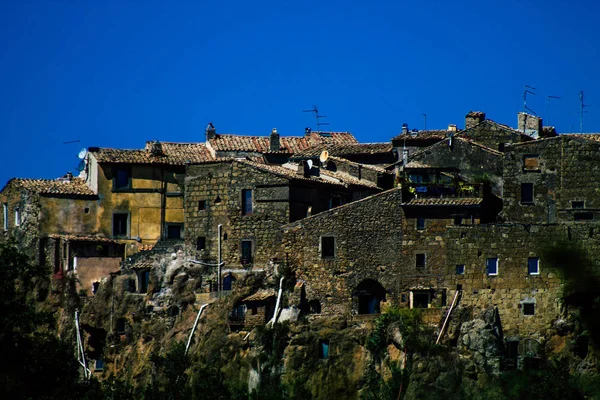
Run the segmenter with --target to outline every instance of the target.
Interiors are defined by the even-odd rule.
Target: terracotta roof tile
[[[271,289],[267,289],[269,290],[262,290],[255,293],[243,299],[242,302],[262,301],[276,296],[275,290]]]
[[[482,198],[414,198],[409,201],[404,203],[403,202],[403,206],[476,206],[481,204],[483,200]]]
[[[358,166],[362,168],[367,169],[378,172],[383,173],[389,174],[393,174],[393,172],[391,172],[382,167],[374,165],[360,163],[354,162],[344,158],[332,156],[331,156],[327,159],[330,160],[337,161],[351,165]]]
[[[385,143],[369,143],[339,144],[323,144],[314,146],[300,152],[294,153],[294,158],[314,158],[320,156],[321,153],[326,150],[330,156],[335,156],[344,158],[345,156],[354,155],[366,155],[391,153],[393,148],[390,142]]]
[[[93,196],[95,194],[82,178],[72,178],[71,180],[60,178],[55,180],[45,179],[29,179],[13,178],[8,182],[6,186],[13,185],[35,193],[47,195],[70,195]]]
[[[189,162],[199,162],[211,160],[213,158],[209,151],[203,143],[187,143],[159,142],[163,152],[159,155],[154,155],[150,150],[152,142],[148,142],[145,149],[130,149],[90,148],[89,152],[93,154],[99,162],[120,163],[151,164],[184,165]]]

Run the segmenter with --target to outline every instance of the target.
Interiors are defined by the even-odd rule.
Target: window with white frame
[[[498,275],[498,258],[487,258],[486,261],[486,267],[487,275],[492,276]]]
[[[15,209],[15,226],[19,226],[21,223],[21,214],[20,209],[21,208],[17,207]]]
[[[529,257],[528,260],[528,274],[531,275],[539,275],[539,258],[537,257]]]

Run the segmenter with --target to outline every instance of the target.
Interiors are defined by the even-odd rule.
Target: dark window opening
[[[100,282],[96,282],[98,281],[92,283],[92,293],[95,294],[96,294],[99,288]]]
[[[521,203],[524,204],[533,204],[534,202],[533,183],[522,183],[521,186]]]
[[[150,279],[150,271],[148,270],[143,270],[138,273],[138,292],[141,293],[147,293],[148,291],[148,287]]]
[[[125,333],[126,323],[126,322],[125,318],[118,318],[116,321],[116,332],[122,334],[120,333]]]
[[[429,308],[430,296],[430,292],[428,291],[413,291],[413,301],[412,308]]]
[[[385,290],[379,282],[369,279],[368,279],[361,282],[357,287],[353,294],[353,298],[357,298],[358,314],[371,314],[380,313],[380,305],[381,301],[385,301]]]
[[[535,314],[535,304],[533,303],[523,303],[523,314],[529,316],[531,316]]]
[[[242,215],[251,215],[253,212],[253,201],[252,190],[250,189],[243,189],[242,192]]]
[[[322,339],[320,340],[319,341],[319,358],[323,359],[327,359],[329,356],[329,340]]]
[[[126,213],[113,213],[113,237],[128,237],[128,221],[129,215]]]
[[[100,372],[104,370],[104,360],[101,358],[100,358],[96,360],[95,361],[94,371]]]
[[[197,238],[196,249],[199,250],[204,250],[206,247],[206,237],[199,237]]]
[[[229,274],[223,278],[222,289],[224,291],[231,291],[233,286],[233,284],[236,280],[236,279],[233,275]]]
[[[330,209],[333,208],[338,207],[342,205],[342,197],[339,195],[332,195],[330,199]]]
[[[456,268],[456,275],[464,275],[465,271],[465,266],[464,264],[462,265],[457,265]]]
[[[89,214],[90,212],[90,208],[86,207],[85,209],[84,207],[84,212],[85,214]]]
[[[539,258],[535,257],[532,257],[528,258],[528,274],[531,275],[535,275],[539,274]]]
[[[490,275],[497,275],[498,273],[498,259],[496,258],[487,258],[486,261],[486,266],[487,274]]]
[[[498,151],[503,152],[504,152],[505,148],[505,143],[499,143],[498,147]]]
[[[572,209],[584,209],[584,201],[571,201]]]
[[[229,315],[229,319],[231,322],[235,322],[242,323],[245,321],[246,307],[246,306],[242,304],[243,305],[237,305],[237,306],[233,308]],[[255,310],[253,307],[252,309],[253,315]]]
[[[183,236],[183,225],[179,224],[168,224],[167,227],[167,238],[170,239],[181,239]]]
[[[461,225],[462,223],[462,217],[454,217],[454,225]]]
[[[577,221],[593,220],[594,218],[594,217],[593,213],[575,213],[574,216],[574,220]]]
[[[309,309],[311,314],[320,314],[321,312],[321,304],[318,300],[314,299],[316,300],[311,300],[309,303]]]
[[[215,198],[215,202],[213,203],[217,204],[221,203],[221,199],[220,196],[218,196]]]
[[[131,186],[131,168],[118,168],[116,171],[113,182],[113,189],[129,189]]]
[[[517,340],[511,340],[506,342],[507,358],[507,369],[514,369],[517,367],[518,353],[519,341]]]
[[[416,229],[419,230],[424,230],[425,228],[425,218],[423,217],[418,217],[416,221]]]
[[[321,237],[321,258],[334,258],[335,256],[335,238],[331,236],[323,236],[325,237]]]
[[[416,268],[425,268],[426,262],[426,258],[425,254],[416,254]]]
[[[441,299],[441,306],[444,307],[447,305],[447,293],[446,289],[444,289],[442,290]]]
[[[405,294],[401,294],[401,302],[405,303],[407,300],[407,295]]]
[[[206,200],[201,200],[199,201],[198,202],[198,211],[206,210]]]
[[[245,240],[241,242],[241,264],[245,264],[244,265],[253,263],[252,262],[252,241],[246,240]]]
[[[174,317],[178,316],[180,312],[179,307],[175,306],[171,306],[168,310],[168,312],[167,312],[170,317]]]

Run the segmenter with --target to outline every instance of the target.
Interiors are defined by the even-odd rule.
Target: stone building
[[[276,257],[272,250],[277,248],[281,240],[280,229],[282,225],[362,198],[382,190],[375,183],[346,174],[324,170],[309,164],[299,164],[271,165],[243,159],[229,159],[202,163],[188,166],[186,176],[185,213],[186,227],[185,232],[187,249],[196,259],[209,264],[216,264],[220,258],[225,263],[221,274],[242,274],[250,270],[254,271],[269,268]]]

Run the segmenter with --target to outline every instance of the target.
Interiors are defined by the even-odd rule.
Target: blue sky
[[[585,132],[600,131],[600,90],[597,19],[600,7],[597,1],[365,1],[144,1],[140,0],[56,1],[0,0],[0,186],[11,177],[54,178],[76,168],[79,148],[93,146],[140,149],[146,140],[203,141],[205,125],[211,120],[219,133],[266,135],[275,126],[282,135],[301,135],[305,126],[314,126],[314,116],[301,111],[317,104],[333,130],[352,131],[361,142],[387,141],[399,132],[404,121],[412,128],[424,128],[423,113],[427,114],[427,128],[445,128],[450,122],[462,127],[468,110],[486,111],[488,118],[514,126],[521,107],[524,84],[537,88],[527,105],[546,119],[548,94],[562,98],[551,103],[550,123],[561,132],[579,131],[579,91],[584,89],[590,113],[585,114]],[[76,139],[79,143],[63,144]]]

